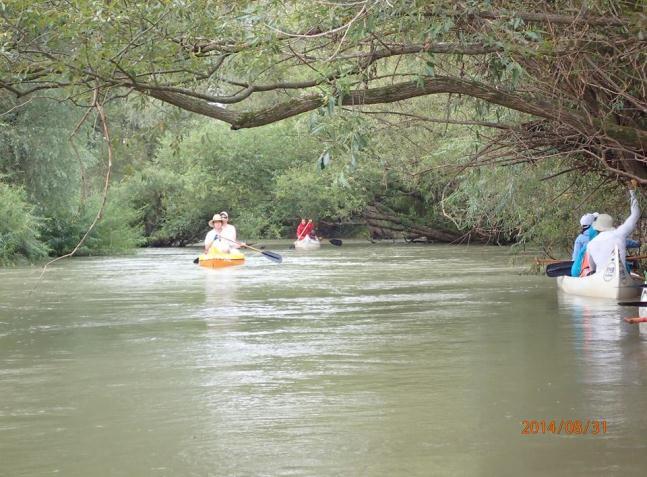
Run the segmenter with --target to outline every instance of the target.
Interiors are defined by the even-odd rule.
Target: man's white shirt
[[[229,252],[230,248],[230,242],[215,237],[219,236],[224,236],[224,228],[219,234],[215,229],[210,230],[206,235],[204,244],[205,248],[211,243],[211,247],[215,247],[222,252],[225,253]],[[207,254],[209,251],[207,249]]]
[[[225,225],[223,228],[220,235],[225,239],[227,239],[223,241],[228,242],[229,239],[230,240],[235,242],[237,240],[236,237],[236,229],[233,225],[229,224]],[[229,246],[232,247],[231,246],[235,247],[234,243],[229,242]]]

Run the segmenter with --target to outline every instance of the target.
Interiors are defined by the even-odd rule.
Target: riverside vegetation
[[[460,243],[474,242],[540,246],[551,255],[568,247],[577,231],[577,217],[592,210],[626,216],[625,184],[631,177],[646,185],[645,12],[641,2],[414,1],[404,0],[335,3],[319,1],[207,2],[38,2],[25,0],[0,4],[0,265],[66,254],[91,230],[76,254],[118,253],[141,245],[185,245],[203,237],[207,219],[217,210],[228,210],[242,238],[288,237],[300,216],[314,217],[326,233]]]

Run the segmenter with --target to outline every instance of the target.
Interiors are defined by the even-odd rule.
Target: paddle
[[[631,324],[647,323],[647,317],[635,317],[631,318],[624,318],[624,321]]]
[[[632,301],[628,302],[618,302],[618,305],[622,306],[626,306],[643,307],[647,306],[647,301]]]
[[[306,232],[310,233],[310,229],[308,229],[307,225],[302,229],[301,233],[297,234],[297,241],[303,240],[305,238],[306,234]],[[295,249],[295,245],[293,244],[292,243],[289,247],[289,249]]]
[[[558,259],[550,259],[548,258],[544,259],[538,258],[534,258],[534,261],[536,265],[546,265],[551,264],[564,262],[564,260]]]
[[[561,262],[561,263],[549,265],[546,268],[546,273],[548,277],[571,276],[571,268],[573,262]],[[631,285],[628,287],[635,288],[647,288],[647,284],[640,284],[636,285]]]
[[[310,226],[312,227],[307,227],[313,223],[309,222],[302,230],[300,234],[299,235],[298,233],[297,240],[301,240],[303,239],[313,231],[314,227],[314,225]]]
[[[230,242],[234,243],[238,245],[252,250],[262,254],[267,258],[277,263],[281,263],[283,259],[282,260],[282,256],[274,252],[262,250],[240,242],[229,239],[225,237],[219,236],[222,238]]]
[[[247,248],[262,254],[267,258],[277,263],[282,263],[282,256],[274,252],[262,250],[243,243],[232,240],[225,237],[220,236],[220,237],[233,243],[235,243],[242,247]],[[194,265],[199,263],[199,258],[195,258],[193,261]]]
[[[325,239],[321,238],[320,241],[325,240],[326,240],[331,244],[338,247],[342,246],[343,242],[341,239]],[[289,248],[292,249],[296,248],[295,247],[294,243],[293,245],[292,243]]]
[[[566,263],[574,263],[561,260],[551,259],[543,259],[535,258],[535,263],[538,265],[552,265]],[[632,256],[627,256],[626,259],[627,262],[631,261],[635,261],[647,259],[647,255],[636,255]]]
[[[546,275],[550,277],[567,276],[571,275],[571,269],[574,261],[565,261],[563,262],[554,263],[546,266]]]
[[[263,255],[267,258],[277,263],[282,263],[282,256],[276,253],[271,251],[267,251],[252,247],[241,243],[240,245],[243,247],[248,248],[252,250],[262,254]]]

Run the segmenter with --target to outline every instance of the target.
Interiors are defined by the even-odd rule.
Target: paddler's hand
[[[638,183],[636,179],[631,179],[629,187],[629,190],[636,190],[638,186]]]

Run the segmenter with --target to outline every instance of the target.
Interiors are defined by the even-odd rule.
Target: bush
[[[101,255],[125,252],[142,244],[143,240],[143,234],[142,227],[138,224],[141,220],[140,213],[128,206],[117,191],[113,191],[109,195],[103,215],[76,254],[80,256],[87,255]],[[100,205],[100,197],[96,195],[90,199],[81,212],[74,215],[60,213],[46,219],[43,234],[47,239],[47,243],[54,255],[60,256],[71,252],[88,230],[95,218]]]
[[[23,189],[5,184],[0,179],[0,265],[7,265],[22,259],[34,260],[47,256],[48,248],[40,241],[40,219],[33,214],[33,207],[28,203]]]

